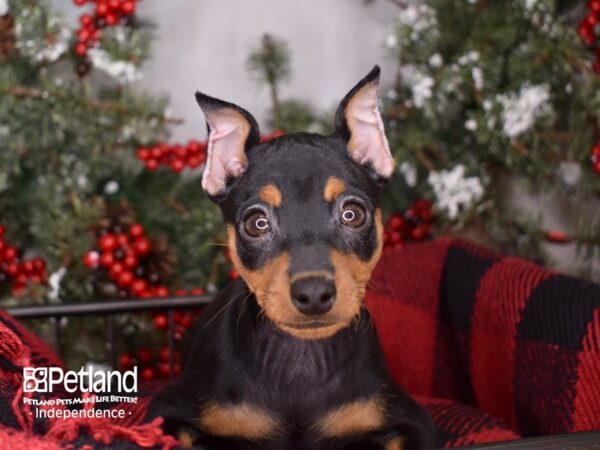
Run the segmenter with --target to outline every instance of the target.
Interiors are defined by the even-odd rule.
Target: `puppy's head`
[[[208,154],[202,183],[205,193],[222,208],[234,265],[256,297],[265,315],[285,332],[302,339],[325,338],[348,326],[359,313],[367,282],[381,252],[382,234],[380,189],[393,172],[394,164],[384,132],[377,101],[379,67],[375,68],[351,90],[342,101],[336,114],[335,133],[329,136],[301,133],[288,135],[266,143],[259,143],[259,131],[254,117],[238,106],[197,93],[196,98],[207,119],[209,131]]]

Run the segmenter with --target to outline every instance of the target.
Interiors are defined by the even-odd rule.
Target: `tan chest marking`
[[[333,410],[317,420],[313,427],[322,435],[328,438],[338,438],[356,434],[368,433],[379,429],[384,426],[385,412],[385,406],[383,400],[379,398],[359,400],[347,404]],[[389,448],[395,450],[393,446]]]
[[[394,438],[388,442],[385,446],[385,450],[404,450],[405,446],[406,438],[402,437],[396,437],[398,438]]]
[[[268,438],[276,434],[281,428],[281,422],[273,415],[259,407],[245,403],[233,405],[225,405],[213,403],[209,403],[201,411],[199,422],[201,428],[211,434],[224,437],[237,437],[252,440],[259,440]]]

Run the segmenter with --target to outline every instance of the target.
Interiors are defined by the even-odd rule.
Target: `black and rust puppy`
[[[164,416],[166,430],[178,436],[186,446],[222,450],[287,449],[319,450],[346,449],[426,449],[432,447],[433,427],[426,413],[395,385],[386,369],[380,346],[367,310],[362,305],[365,288],[383,247],[380,192],[394,167],[377,104],[379,68],[375,67],[343,100],[336,114],[334,135],[292,134],[260,144],[257,123],[248,112],[234,105],[199,93],[195,96],[207,119],[209,128],[208,156],[202,182],[205,192],[222,208],[232,259],[241,277],[210,305],[195,326],[181,377],[164,389],[151,403],[148,417]]]

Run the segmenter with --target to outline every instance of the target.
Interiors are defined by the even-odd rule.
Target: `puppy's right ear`
[[[211,198],[216,199],[226,194],[228,185],[231,181],[240,177],[245,171],[247,167],[247,161],[246,152],[260,140],[260,132],[255,119],[249,112],[233,104],[196,92],[195,97],[206,117],[208,130],[208,143],[205,167],[202,179],[202,187]]]

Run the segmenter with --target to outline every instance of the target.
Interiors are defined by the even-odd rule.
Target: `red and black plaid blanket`
[[[373,276],[367,301],[385,351],[390,370],[399,384],[423,404],[438,426],[439,447],[452,447],[531,436],[600,429],[600,286],[546,270],[517,258],[497,256],[478,247],[459,241],[443,240],[438,242],[417,244],[384,255]],[[151,393],[143,394],[138,403],[113,405],[128,411],[124,419],[33,419],[30,407],[23,403],[24,396],[31,395],[22,391],[22,367],[61,365],[51,349],[6,314],[0,314],[0,448],[18,447],[30,449],[90,448],[171,448],[177,446],[174,438],[161,434],[160,420],[147,424],[141,424]]]

